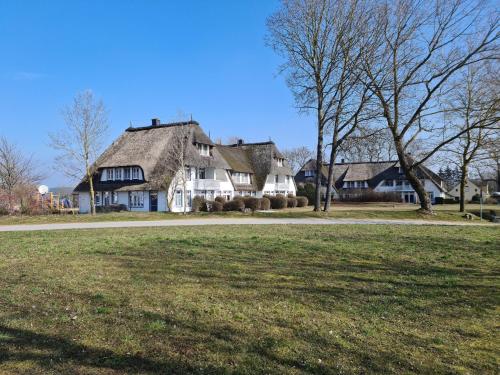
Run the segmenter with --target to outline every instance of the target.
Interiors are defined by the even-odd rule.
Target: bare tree
[[[430,1],[400,0],[391,0],[373,5],[374,16],[370,22],[370,48],[365,49],[364,67],[366,74],[366,81],[381,106],[387,127],[390,129],[400,164],[408,180],[418,195],[422,212],[432,213],[431,202],[422,182],[417,176],[416,168],[426,162],[438,151],[464,134],[470,129],[484,126],[487,124],[474,122],[470,127],[457,131],[455,127],[448,128],[441,119],[443,112],[441,105],[442,100],[453,88],[452,82],[458,73],[468,66],[483,60],[498,58],[498,13],[483,1],[467,0],[434,0]],[[419,155],[408,156],[408,151],[412,144],[426,145]]]
[[[38,172],[32,155],[27,156],[15,145],[9,142],[3,135],[0,139],[0,189],[6,193],[9,212],[13,210],[15,197],[19,193],[28,189],[31,189],[42,179],[42,175]]]
[[[392,160],[397,157],[394,147],[392,136],[387,128],[377,129],[371,129],[363,127],[359,127],[352,135],[345,139],[345,140],[339,148],[339,157],[349,162],[376,162]]]
[[[187,209],[186,195],[187,189],[187,182],[190,178],[190,171],[188,163],[189,149],[189,142],[191,131],[188,123],[182,123],[179,125],[173,126],[171,130],[171,137],[169,141],[169,146],[152,174],[152,183],[159,189],[165,189],[167,196],[167,204],[170,210],[172,210],[176,192],[178,189],[182,189],[183,195],[183,212],[186,213]]]
[[[61,153],[56,157],[57,168],[63,171],[69,178],[80,179],[83,175],[89,184],[91,214],[96,215],[93,181],[93,175],[95,171],[94,162],[103,149],[104,142],[108,127],[107,111],[102,100],[97,100],[91,90],[87,90],[76,95],[71,105],[64,108],[62,112],[65,122],[65,127],[56,133],[50,133],[51,146]]]
[[[313,152],[308,148],[304,146],[299,147],[287,149],[282,150],[282,153],[288,161],[291,167],[294,174],[296,174],[306,162],[313,158]]]
[[[335,11],[334,2],[330,0],[282,0],[281,8],[269,18],[267,23],[269,31],[269,45],[286,60],[279,71],[287,73],[287,82],[294,95],[296,104],[300,110],[305,112],[314,111],[317,129],[315,195],[314,210],[319,212],[321,204],[321,172],[324,149],[324,131],[332,112],[334,101],[331,79],[335,66],[338,45],[334,45]]]
[[[462,135],[444,149],[452,158],[452,162],[456,163],[460,170],[460,212],[465,212],[465,187],[469,173],[469,168],[475,161],[480,162],[488,157],[488,146],[492,146],[492,142],[497,138],[500,128],[493,126],[473,126],[473,124],[495,124],[498,119],[500,100],[500,89],[491,75],[491,70],[484,64],[478,64],[474,66],[469,66],[460,77],[457,84],[452,93],[448,105],[450,110],[447,114],[449,121],[456,125],[459,131],[466,130]]]

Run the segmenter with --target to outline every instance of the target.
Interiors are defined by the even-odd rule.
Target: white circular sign
[[[48,186],[44,185],[40,185],[38,189],[39,193],[43,195],[47,194],[49,190]]]

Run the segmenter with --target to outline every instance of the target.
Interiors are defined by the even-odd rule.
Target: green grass
[[[423,215],[419,213],[416,205],[383,203],[367,203],[357,204],[335,203],[330,213],[312,212],[312,207],[299,208],[255,213],[254,216],[265,217],[324,217],[352,219],[393,219],[398,220],[413,219],[435,221],[466,221],[458,209],[458,205],[445,205],[435,206],[435,215]],[[0,225],[60,223],[73,222],[123,221],[161,220],[217,217],[241,217],[252,216],[251,213],[228,212],[212,213],[189,213],[185,215],[177,213],[153,212],[121,212],[119,213],[106,213],[93,215],[67,215],[11,216],[0,216]],[[469,212],[479,215],[479,205],[470,204],[466,206]],[[491,209],[500,210],[499,206],[491,205],[484,205],[485,214]],[[479,217],[475,217],[475,222],[479,222]]]
[[[0,373],[116,374],[120,373],[279,374],[349,374],[373,373],[497,374],[500,356],[498,342],[500,232],[494,227],[373,226],[270,226],[157,228],[0,233]]]

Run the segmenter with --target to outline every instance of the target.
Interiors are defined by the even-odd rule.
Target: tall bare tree
[[[69,177],[75,179],[80,179],[83,175],[89,184],[91,214],[95,215],[96,211],[95,206],[94,185],[93,187],[94,162],[103,149],[106,134],[108,130],[108,114],[105,106],[102,100],[97,100],[91,90],[86,90],[76,95],[72,104],[66,107],[62,111],[65,123],[65,127],[55,133],[49,133],[51,146],[60,153],[56,158],[57,168],[63,171]]]
[[[294,174],[296,174],[304,164],[308,161],[314,157],[313,152],[308,148],[304,146],[299,147],[287,149],[282,150],[282,153],[285,157],[289,163],[291,167]]]
[[[167,195],[167,204],[169,209],[172,210],[176,192],[178,189],[182,189],[183,195],[183,212],[186,213],[187,209],[187,183],[190,179],[190,171],[188,163],[189,149],[189,142],[191,130],[187,122],[172,127],[171,132],[171,137],[169,141],[169,146],[165,153],[162,157],[152,175],[152,180],[158,189],[165,190]]]
[[[367,83],[381,106],[387,127],[390,129],[400,164],[408,180],[418,195],[422,212],[432,213],[431,201],[425,190],[423,182],[417,177],[416,168],[426,162],[438,151],[464,134],[471,128],[482,127],[483,123],[475,123],[469,128],[458,130],[453,127],[447,127],[441,119],[443,112],[441,105],[442,99],[453,88],[452,81],[466,67],[483,60],[498,58],[498,12],[486,2],[473,0],[390,0],[380,3],[373,3],[373,17],[370,23],[369,43],[370,47],[365,49],[364,67]],[[427,146],[417,155],[408,156],[408,149],[415,143]]]
[[[457,84],[452,93],[448,105],[450,111],[446,114],[450,122],[457,126],[458,131],[467,130],[461,136],[444,149],[460,169],[460,211],[465,213],[465,188],[469,174],[469,168],[475,161],[480,162],[488,158],[488,148],[495,140],[500,132],[500,128],[496,124],[499,118],[500,104],[500,88],[491,73],[493,71],[484,64],[478,64],[474,66],[468,66],[464,72],[459,78]],[[474,126],[474,124],[485,125],[495,125],[493,126]]]
[[[6,193],[7,197],[7,202],[9,211],[13,211],[16,193],[33,187],[42,179],[42,175],[38,172],[32,155],[26,155],[14,144],[9,142],[6,137],[0,136],[0,189]]]
[[[281,68],[281,72],[287,72],[287,82],[294,95],[296,104],[301,111],[309,112],[314,111],[317,129],[315,195],[314,210],[318,212],[321,208],[321,172],[324,150],[324,131],[332,112],[334,103],[331,77],[335,68],[335,57],[339,52],[338,45],[334,44],[335,12],[334,2],[330,0],[282,0],[280,9],[269,18],[267,23],[269,31],[269,43],[274,50],[286,59]]]

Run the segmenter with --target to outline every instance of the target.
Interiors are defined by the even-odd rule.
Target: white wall
[[[481,189],[477,186],[471,182],[467,182],[465,186],[464,197],[466,201],[468,201],[472,200],[473,196],[479,194],[481,194]],[[460,196],[460,184],[458,184],[447,192],[447,193],[453,197],[459,198]],[[488,195],[484,193],[483,193],[483,197]]]
[[[262,191],[257,192],[257,197],[261,197],[268,192],[272,195],[276,194],[276,191],[285,191],[285,194],[291,194],[296,195],[296,189],[293,177],[289,177],[289,182],[286,184],[285,175],[278,175],[278,184],[275,183],[275,175],[268,175],[266,178],[266,182]]]

